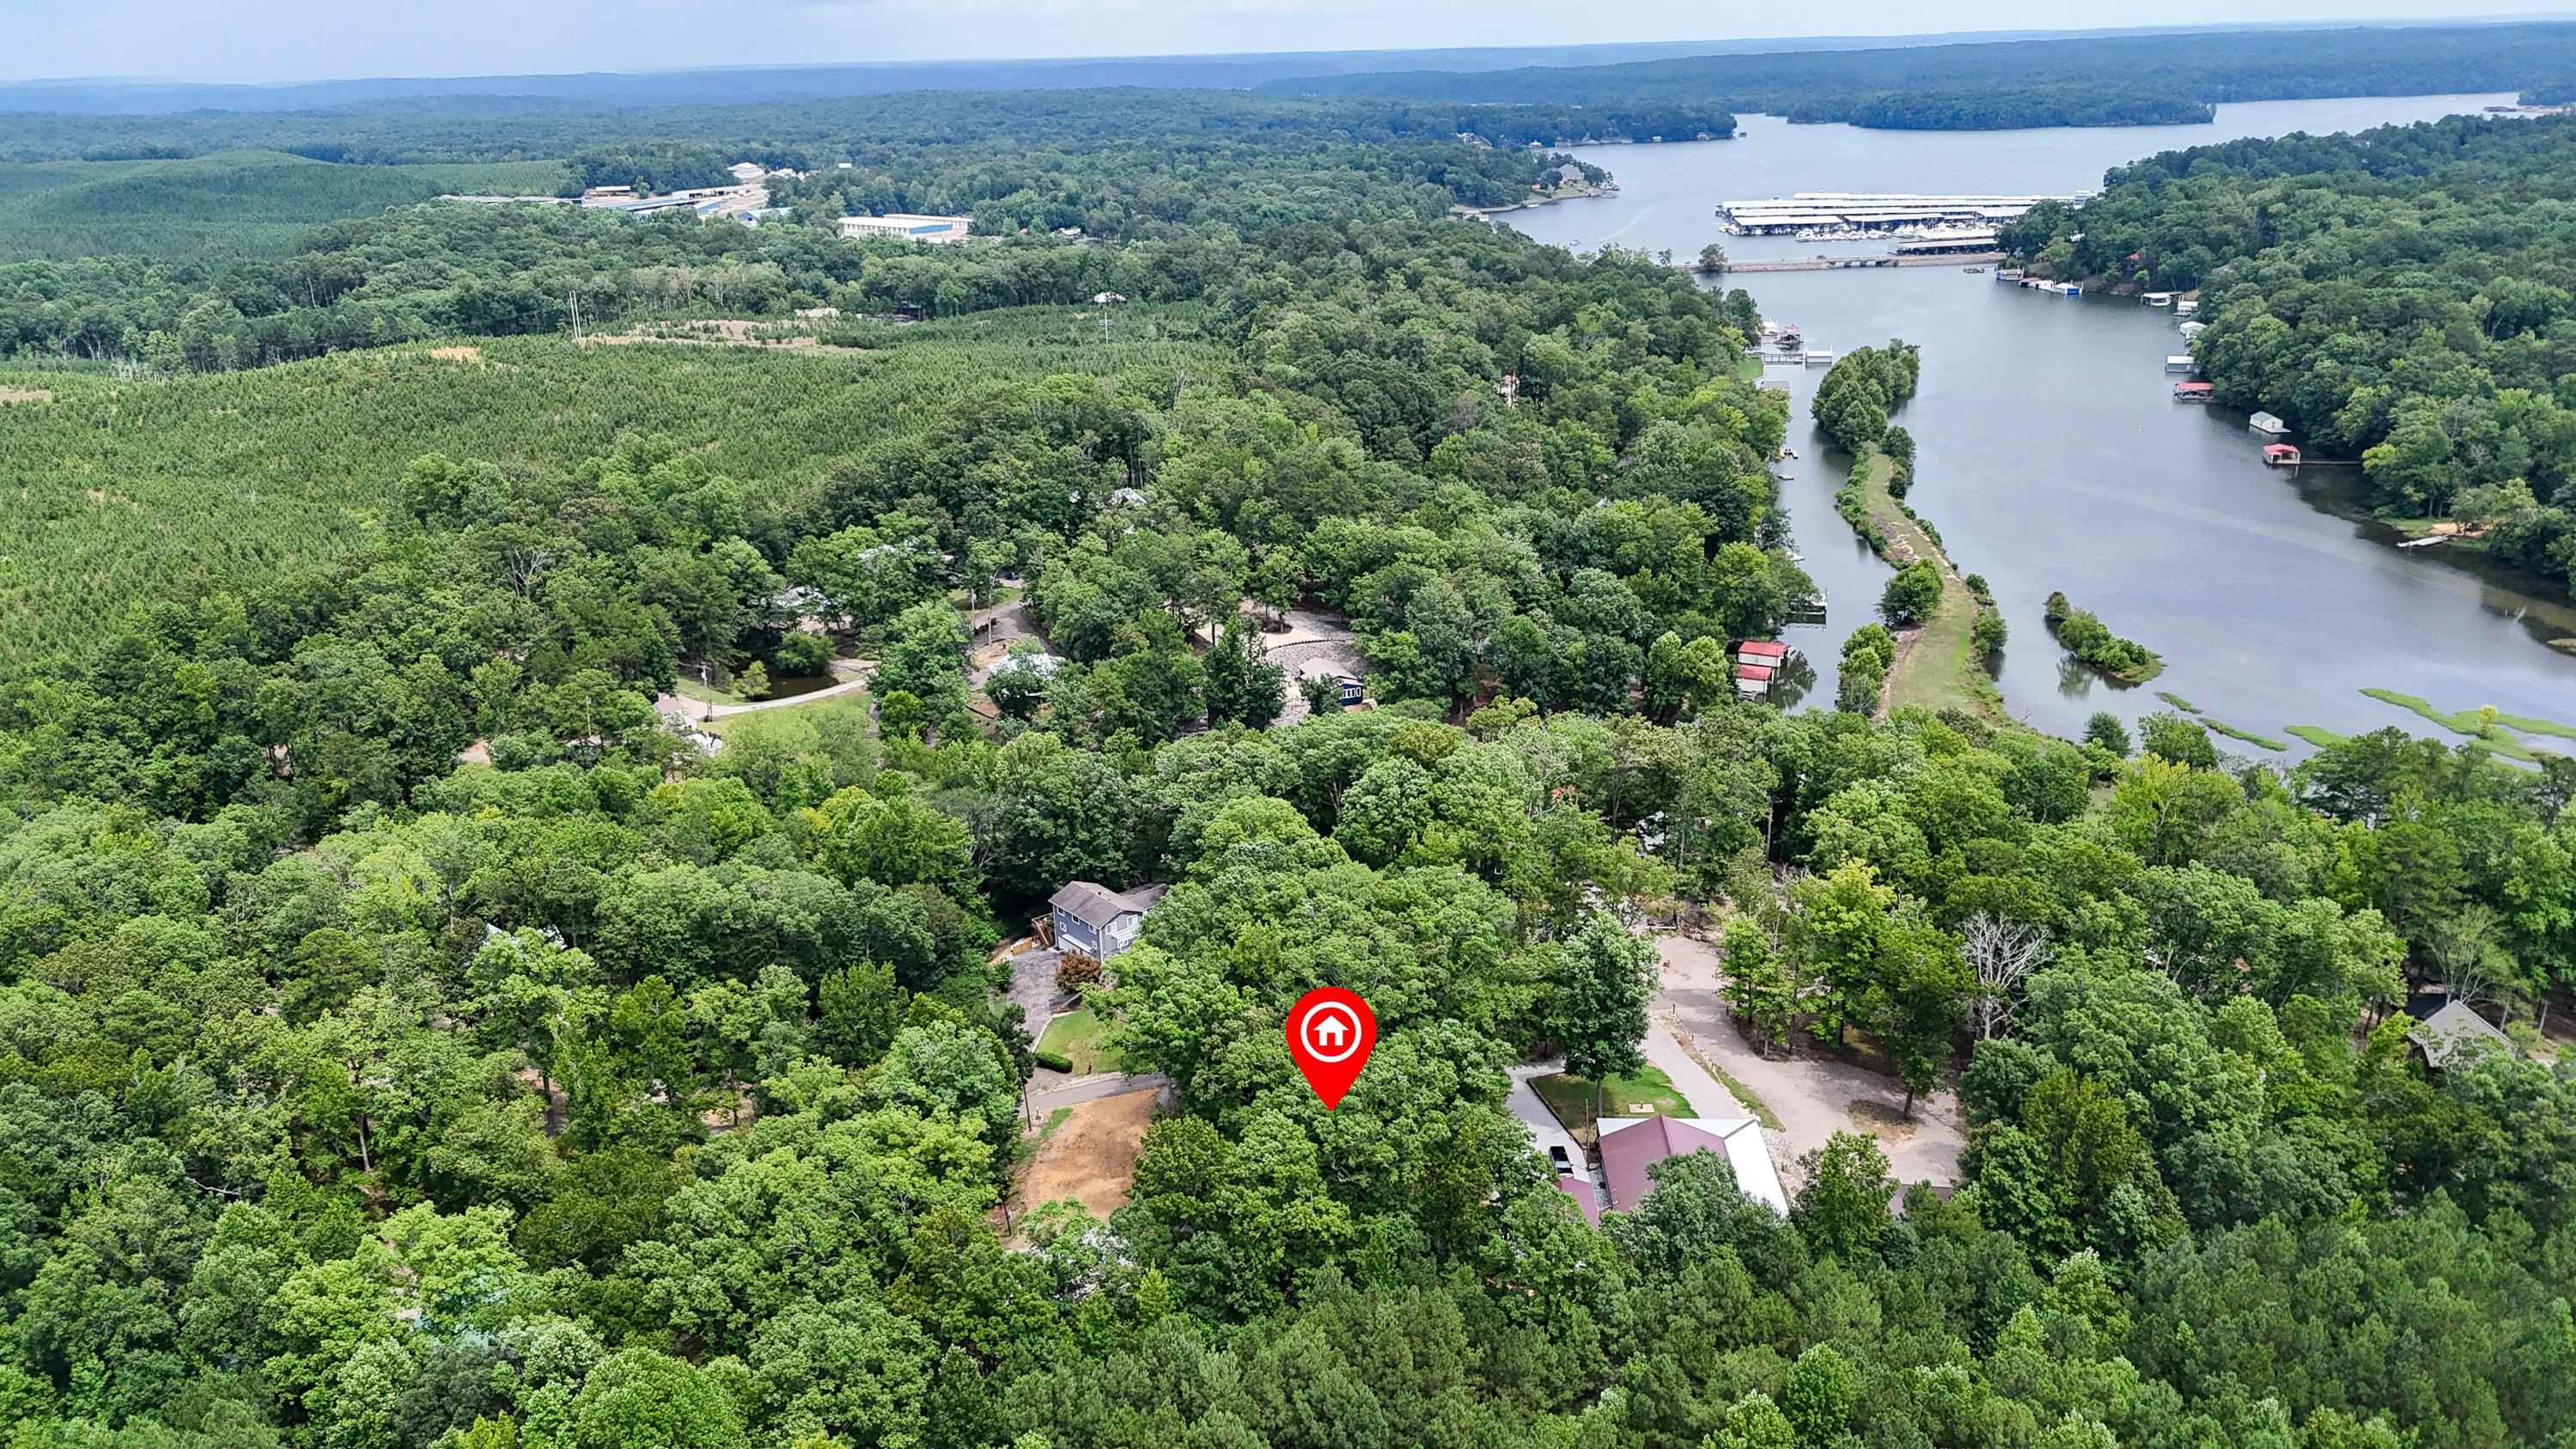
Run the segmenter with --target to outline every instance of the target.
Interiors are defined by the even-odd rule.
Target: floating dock
[[[1999,250],[1967,253],[1918,253],[1751,260],[1730,262],[1726,269],[1727,275],[1784,272],[1862,270],[1896,267],[1913,267],[1999,261],[2007,255]]]

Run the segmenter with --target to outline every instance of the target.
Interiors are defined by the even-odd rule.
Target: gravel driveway
[[[1943,1089],[1917,1100],[1911,1119],[1905,1117],[1902,1083],[1835,1058],[1807,1055],[1776,1061],[1756,1053],[1746,1042],[1722,999],[1723,971],[1714,945],[1688,936],[1668,935],[1655,938],[1662,961],[1662,980],[1652,1012],[1679,1045],[1716,1065],[1759,1097],[1782,1125],[1768,1133],[1785,1188],[1794,1195],[1802,1179],[1796,1161],[1838,1131],[1856,1130],[1876,1136],[1900,1185],[1925,1180],[1939,1187],[1958,1184],[1965,1137],[1964,1117],[1954,1091]],[[1703,1113],[1713,1109],[1686,1085],[1683,1090]],[[1657,1053],[1656,1032],[1646,1043],[1650,1059]]]

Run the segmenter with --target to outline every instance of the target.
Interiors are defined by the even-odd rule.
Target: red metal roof
[[[2296,457],[2300,454],[2295,446],[2278,443],[2264,445],[2263,456],[2267,458]]]
[[[1789,646],[1783,643],[1764,641],[1744,641],[1736,646],[1735,652],[1741,654],[1785,658],[1789,652]]]
[[[1738,666],[1735,672],[1737,679],[1761,681],[1767,681],[1773,677],[1773,670],[1770,666],[1747,664]]]
[[[1602,1209],[1598,1190],[1589,1179],[1560,1175],[1557,1180],[1557,1187],[1574,1201],[1586,1221],[1597,1228],[1600,1224]]]
[[[1634,1212],[1652,1187],[1646,1168],[1668,1157],[1706,1149],[1725,1157],[1727,1150],[1723,1139],[1692,1124],[1660,1115],[1602,1138],[1598,1149],[1608,1184],[1611,1208],[1625,1212]]]
[[[2206,382],[2184,382],[2176,385],[2174,390],[2178,393],[2189,392],[2195,393],[2214,392],[2214,383]]]

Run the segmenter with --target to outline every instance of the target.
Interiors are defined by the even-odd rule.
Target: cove
[[[2405,550],[2358,506],[2358,470],[2314,465],[2291,472],[2264,468],[2243,414],[2173,402],[2162,358],[2183,349],[2171,311],[2112,296],[2067,298],[1997,284],[1991,274],[1932,268],[1746,275],[1721,284],[1747,286],[1769,319],[1799,323],[1811,345],[1840,352],[1897,337],[1922,346],[1922,390],[1897,416],[1919,446],[1912,505],[1936,527],[1961,570],[1985,575],[2011,631],[1998,682],[2010,713],[2047,732],[2075,736],[2095,709],[2135,722],[2173,692],[2214,720],[2287,743],[2281,754],[2222,739],[2222,748],[2263,759],[2293,760],[2311,749],[2286,731],[2303,724],[2349,735],[2393,724],[2457,742],[2402,708],[2363,696],[2366,687],[2423,697],[2445,711],[2479,706],[2576,724],[2576,662],[2547,643],[2576,634],[2576,608],[2541,584],[2444,548]],[[1610,244],[1689,256],[1716,239],[1736,258],[1884,251],[1885,242],[1834,244],[1718,235],[1716,201],[1810,190],[2062,191],[2098,188],[2104,168],[2160,151],[2243,136],[2354,129],[2472,110],[2510,97],[2448,96],[2225,105],[2212,125],[1965,133],[1879,132],[1746,118],[1742,140],[1586,149],[1580,155],[1617,173],[1620,195],[1514,213],[1505,220],[1535,238],[1584,250]],[[1868,619],[1890,570],[1852,536],[1832,504],[1849,459],[1828,453],[1805,411],[1824,369],[1772,368],[1767,377],[1790,388],[1794,409],[1782,490],[1807,568],[1831,601],[1830,626],[1790,633],[1817,671],[1808,703],[1830,705],[1840,641]],[[2068,661],[2046,633],[2041,606],[2059,588],[2168,662],[2146,688],[2121,688]]]

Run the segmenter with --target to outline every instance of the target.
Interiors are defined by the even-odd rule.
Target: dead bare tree
[[[1976,975],[1980,990],[1970,1009],[1980,1039],[1992,1038],[2008,1025],[2026,979],[2052,958],[2046,931],[2034,925],[2001,919],[1982,911],[1969,919],[1962,932],[1962,955]]]
[[[2509,1020],[2512,995],[2509,960],[2498,944],[2502,924],[2492,908],[2471,903],[2428,923],[2423,946],[2444,977],[2450,999],[2471,1006],[2493,1005]]]

